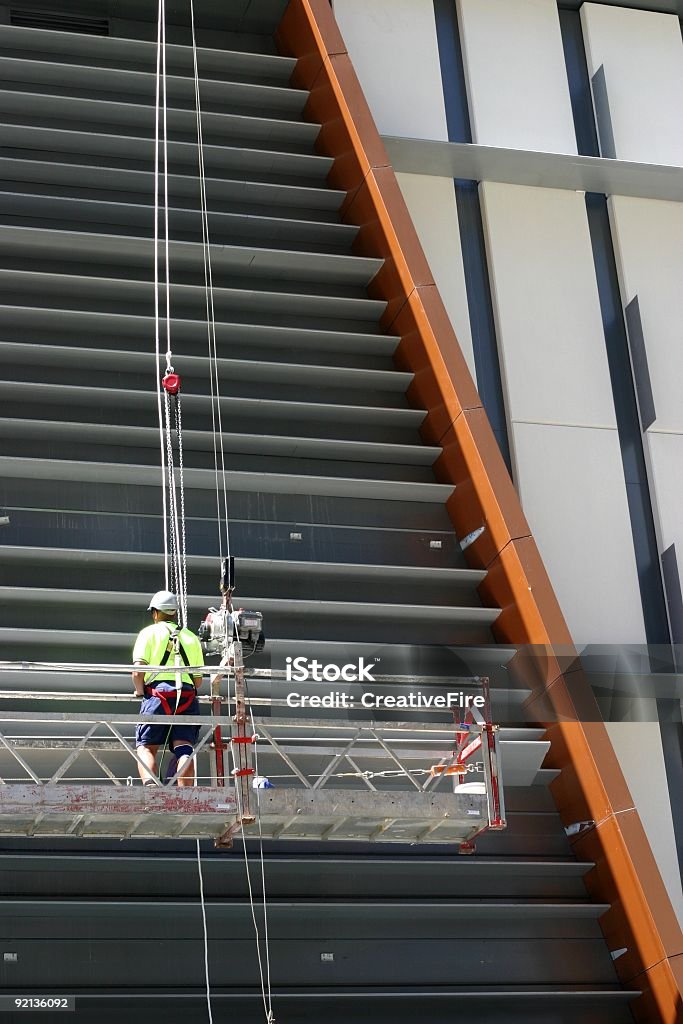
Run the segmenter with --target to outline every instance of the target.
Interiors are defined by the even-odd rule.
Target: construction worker
[[[200,641],[192,631],[177,625],[177,598],[171,591],[161,590],[153,596],[148,607],[152,614],[153,624],[142,629],[135,642],[132,659],[134,665],[170,666],[155,672],[134,671],[132,676],[135,694],[143,698],[139,713],[163,716],[177,714],[200,715],[200,709],[196,694],[203,676],[182,672],[182,689],[178,689],[176,682],[177,673],[171,666],[179,663],[196,668],[204,664]],[[136,732],[137,755],[143,763],[138,766],[143,785],[156,785],[149,772],[157,772],[157,756],[159,748],[168,746],[177,760],[178,786],[190,786],[194,784],[194,766],[193,753],[199,730],[197,725],[172,725],[146,723],[138,725]]]

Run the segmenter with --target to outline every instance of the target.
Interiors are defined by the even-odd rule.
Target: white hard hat
[[[161,590],[154,594],[147,609],[150,610],[156,609],[163,612],[176,612],[178,608],[178,603],[175,594],[167,590]]]

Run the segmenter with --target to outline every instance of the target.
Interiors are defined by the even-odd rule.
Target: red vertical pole
[[[217,787],[225,787],[224,747],[223,742],[221,726],[215,726],[213,732],[214,763],[215,765],[215,783]],[[212,716],[217,718],[220,714],[220,710],[221,704],[220,700],[212,700]]]
[[[219,787],[225,787],[225,781],[224,744],[220,722],[222,710],[222,703],[220,693],[220,684],[222,676],[219,672],[211,678],[211,716],[214,721],[212,751],[212,783]]]
[[[235,765],[235,788],[239,789],[242,823],[252,823],[256,820],[251,810],[252,794],[252,787],[254,772],[252,765],[252,736],[247,734],[247,714],[242,645],[239,640],[235,640],[231,646],[235,675],[235,713],[232,720],[233,761]]]

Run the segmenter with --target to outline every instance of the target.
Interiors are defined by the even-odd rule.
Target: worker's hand
[[[224,655],[219,664],[217,671],[213,673],[210,679],[210,685],[213,686],[220,682],[223,678],[225,674],[221,669],[230,666],[232,663],[232,659],[228,654]]]
[[[144,671],[134,671],[132,674],[132,679],[134,687],[134,696],[142,698],[145,696],[145,684],[144,679],[145,675]],[[142,663],[136,662],[136,665]]]

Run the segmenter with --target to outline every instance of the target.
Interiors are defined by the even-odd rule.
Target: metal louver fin
[[[109,21],[105,18],[99,18],[42,10],[24,10],[10,9],[10,24],[13,26],[105,36],[109,36]]]

